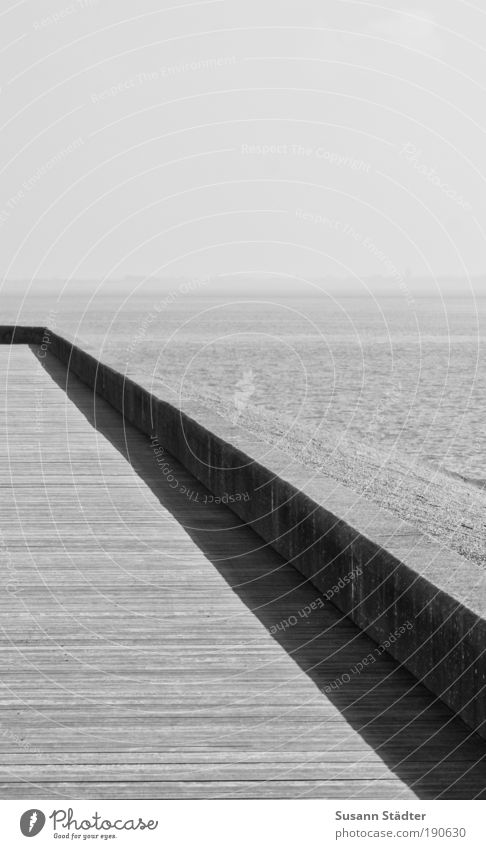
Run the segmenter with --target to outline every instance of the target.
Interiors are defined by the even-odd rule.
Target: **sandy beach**
[[[444,472],[422,461],[412,462],[404,454],[388,446],[380,445],[377,439],[368,445],[321,426],[318,431],[290,422],[283,416],[275,416],[249,404],[238,415],[238,425],[253,433],[272,446],[278,447],[299,461],[311,471],[320,471],[397,516],[409,522],[444,545],[476,563],[486,563],[485,533],[486,493],[481,486]],[[190,396],[228,420],[234,421],[235,408],[232,402],[216,395],[202,396],[195,387]]]

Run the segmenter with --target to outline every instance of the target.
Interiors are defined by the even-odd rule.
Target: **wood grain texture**
[[[160,470],[148,438],[122,422],[121,417],[49,356],[42,365],[27,346],[0,347],[0,672],[0,794],[2,798],[426,798],[486,798],[485,742],[471,732],[388,655],[382,655],[359,675],[350,670],[377,646],[328,602],[305,619],[298,612],[319,597],[318,591],[224,506],[203,503],[206,490],[173,459],[169,463],[179,486],[175,489]],[[275,626],[294,616],[297,624],[275,631]],[[181,492],[182,485],[199,497],[197,502]]]

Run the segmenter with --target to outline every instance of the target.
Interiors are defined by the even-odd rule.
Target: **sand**
[[[345,435],[320,426],[318,432],[287,421],[284,416],[264,412],[248,403],[237,419],[237,424],[273,446],[277,446],[311,470],[318,470],[401,518],[408,521],[425,533],[470,560],[486,564],[486,491],[481,487],[446,473],[426,463],[423,459],[415,460],[384,444],[375,435],[372,444],[364,444]],[[229,400],[191,390],[190,397],[228,420],[235,421],[235,405]]]

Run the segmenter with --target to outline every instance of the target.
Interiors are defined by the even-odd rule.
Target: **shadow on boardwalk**
[[[390,769],[420,798],[486,798],[486,742],[473,733],[390,656],[383,655],[360,674],[350,674],[352,668],[376,648],[376,644],[328,602],[304,619],[297,612],[320,596],[318,591],[224,506],[209,514],[204,504],[191,501],[179,491],[171,489],[158,467],[148,438],[130,426],[124,428],[121,417],[73,376],[68,377],[64,366],[49,355],[41,364],[96,429],[124,456],[165,508],[179,521],[195,543],[251,612],[272,633],[273,637],[322,693],[322,700],[328,699]],[[207,490],[193,479],[174,459],[170,464],[191,489],[196,487],[202,499]],[[275,630],[275,625],[294,615],[297,623],[285,630]],[[345,673],[350,675],[349,683],[335,684]],[[235,558],[235,536],[241,553]],[[259,551],[266,554],[260,558],[254,554]],[[331,681],[335,688],[328,692]]]

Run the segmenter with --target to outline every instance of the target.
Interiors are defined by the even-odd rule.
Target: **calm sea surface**
[[[154,391],[167,385],[184,393],[192,388],[255,408],[311,428],[349,434],[352,438],[389,449],[392,445],[413,458],[478,481],[486,480],[486,300],[441,299],[417,299],[412,308],[399,299],[292,299],[279,301],[227,300],[187,295],[176,289],[165,303],[167,295],[133,298],[99,297],[89,305],[82,298],[42,299],[30,297],[19,312],[18,299],[2,298],[2,322],[47,324],[89,346],[104,360],[152,385]]]

